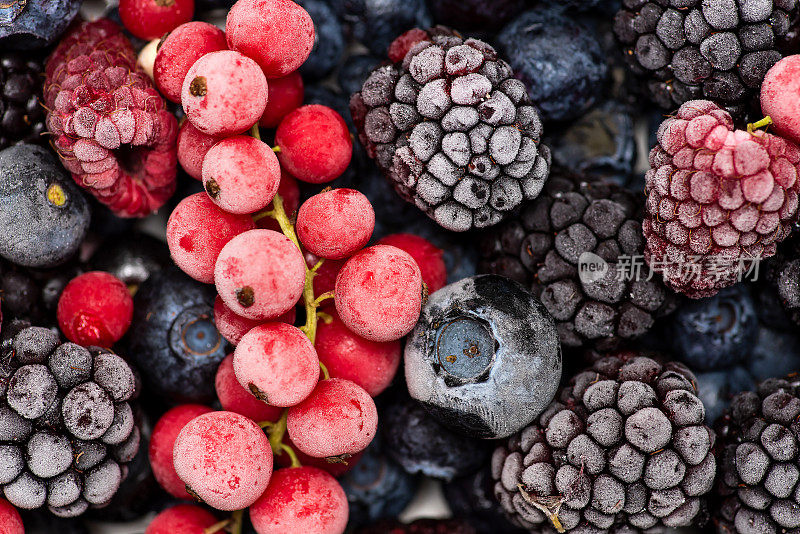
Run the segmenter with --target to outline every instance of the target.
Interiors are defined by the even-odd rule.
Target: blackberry
[[[797,418],[800,413],[800,386],[795,377],[787,380],[771,378],[760,383],[755,391],[741,393],[734,398],[724,418],[721,436],[722,453],[718,490],[722,499],[716,515],[717,531],[721,533],[778,532],[796,531],[800,524],[800,488],[797,483],[800,478],[800,460],[798,447],[799,431]]]
[[[0,150],[16,143],[30,143],[45,144],[47,139],[42,135],[47,129],[45,123],[45,111],[40,102],[42,83],[43,63],[41,58],[34,54],[25,54],[13,51],[2,51],[0,55]]]
[[[71,343],[61,343],[56,332],[40,327],[21,329],[4,347],[0,372],[0,482],[6,499],[19,508],[34,509],[46,505],[56,516],[69,517],[80,515],[90,507],[99,508],[109,503],[127,474],[127,466],[138,450],[140,436],[129,401],[136,395],[137,380],[132,368],[119,356],[96,347],[85,348]]]
[[[427,31],[412,30],[396,39],[390,48],[389,57],[397,63],[380,66],[371,73],[360,91],[351,97],[350,109],[362,143],[401,197],[414,204],[443,227],[453,232],[496,225],[524,200],[535,198],[541,190],[549,171],[551,151],[541,143],[542,123],[523,83],[513,77],[513,70],[490,45],[475,39],[463,39],[447,29],[439,27]]]
[[[513,522],[532,531],[547,533],[558,531],[593,532],[653,532],[668,527],[689,526],[704,517],[706,495],[712,488],[717,464],[712,451],[716,435],[705,423],[705,409],[698,397],[693,374],[680,363],[660,364],[651,359],[631,354],[604,358],[574,377],[537,421],[495,450],[492,460],[495,495]]]
[[[556,321],[562,344],[571,347],[591,346],[603,350],[613,349],[621,340],[638,338],[653,325],[655,319],[673,310],[675,301],[671,293],[656,278],[648,279],[646,269],[642,267],[640,277],[633,271],[622,273],[624,262],[641,264],[644,247],[641,225],[642,201],[635,194],[614,184],[598,181],[583,181],[577,176],[559,170],[552,175],[539,198],[523,207],[521,213],[481,237],[479,271],[504,275],[530,287]],[[606,271],[599,279],[581,274],[579,267],[591,263]]]
[[[770,258],[766,263],[765,273],[768,284],[773,287],[789,318],[795,324],[800,325],[800,237],[795,230],[778,248],[774,258]]]
[[[633,71],[642,78],[645,91],[654,102],[665,108],[674,108],[687,101],[702,98],[712,100],[736,116],[741,116],[751,102],[757,102],[759,89],[767,70],[791,50],[800,22],[797,0],[754,1],[746,0],[701,1],[697,0],[624,0],[622,9],[615,16],[615,33],[622,44],[624,55]]]

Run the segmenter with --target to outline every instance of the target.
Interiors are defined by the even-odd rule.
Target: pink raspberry
[[[775,64],[767,73],[761,87],[761,104],[762,112],[772,118],[776,132],[800,144],[800,55],[792,55],[784,58]]]
[[[683,104],[675,116],[664,121],[658,131],[658,144],[650,153],[650,169],[646,176],[647,202],[643,230],[646,240],[645,259],[653,270],[661,270],[666,284],[692,298],[707,297],[736,282],[742,270],[740,261],[748,268],[748,262],[774,255],[777,244],[790,234],[792,224],[797,220],[799,147],[783,138],[760,131],[749,132],[735,129],[730,115],[711,101],[691,101]]]
[[[268,421],[275,422],[281,417],[282,409],[268,404],[258,399],[239,383],[235,375],[233,363],[233,354],[227,356],[219,365],[215,379],[215,389],[221,405],[224,410],[235,412],[245,416],[256,422]]]
[[[77,183],[89,191],[118,215],[124,217],[138,217],[147,215],[162,206],[175,190],[177,160],[176,149],[177,123],[174,116],[165,109],[165,103],[146,74],[136,68],[136,52],[116,24],[106,18],[95,22],[84,22],[77,25],[63,39],[47,61],[44,91],[44,100],[48,110],[47,125],[62,162]]]

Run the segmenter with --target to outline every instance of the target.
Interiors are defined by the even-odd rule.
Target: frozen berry
[[[177,140],[177,154],[178,160],[184,170],[192,177],[198,180],[202,180],[202,164],[206,154],[214,145],[225,137],[208,135],[198,130],[189,120],[185,120],[179,130]]]
[[[793,55],[784,58],[775,64],[767,73],[761,87],[761,108],[763,113],[771,118],[778,133],[792,140],[796,143],[800,143],[800,55]]]
[[[259,122],[260,126],[266,128],[273,128],[277,127],[283,118],[289,113],[302,105],[304,96],[304,87],[302,78],[298,72],[294,72],[286,76],[279,78],[269,79],[268,84],[268,102],[264,112]]]
[[[429,293],[433,293],[445,285],[447,280],[447,272],[443,257],[443,251],[424,238],[417,235],[405,233],[390,234],[382,238],[377,244],[390,245],[405,251],[414,259],[420,269],[422,278],[426,285]]]
[[[284,210],[289,218],[293,219],[297,211],[300,200],[300,191],[297,181],[281,167],[281,176],[277,194],[281,197],[284,206]],[[280,226],[274,218],[270,217],[261,217],[256,222],[257,227],[265,229],[269,229],[281,232]],[[271,202],[266,209],[269,210],[275,208]]]
[[[263,321],[249,319],[238,315],[225,305],[221,298],[217,296],[214,303],[214,322],[220,334],[233,345],[237,345],[244,334],[248,332],[253,328],[265,322]],[[289,324],[294,324],[296,314],[296,310],[293,306],[288,312],[272,320]]]
[[[249,511],[252,524],[258,534],[283,534],[287,532],[329,534],[339,534],[345,531],[349,514],[349,508],[346,495],[340,484],[329,474],[317,468],[305,466],[282,469],[275,472],[272,480],[266,491],[251,507]]]
[[[228,13],[226,24],[226,34],[229,47],[254,59],[261,67],[268,78],[276,78],[285,76],[298,69],[309,56],[314,44],[315,37],[313,21],[307,12],[298,4],[290,0],[239,0]]]
[[[310,456],[302,452],[292,441],[289,435],[285,434],[282,442],[293,450],[299,462],[303,466],[319,468],[337,478],[352,470],[357,464],[364,453],[363,451],[350,456],[342,461],[331,461],[327,458],[319,458]],[[275,465],[283,467],[291,467],[293,459],[284,450],[274,456]]]
[[[423,286],[420,269],[409,254],[395,247],[386,245],[376,245],[360,251],[349,259],[338,273],[335,288],[335,305],[343,323],[360,336],[370,340],[383,342],[399,339],[412,330],[421,311]]]
[[[298,404],[310,394],[316,385],[319,377],[319,360],[313,344],[303,332],[294,326],[276,322],[257,326],[243,336],[234,353],[234,370],[239,383],[257,398],[274,406],[286,407]]]
[[[401,343],[397,340],[381,343],[367,340],[358,336],[343,324],[334,310],[328,311],[332,318],[330,322],[321,321],[318,325],[315,345],[319,359],[326,367],[332,377],[347,379],[364,388],[370,396],[375,397],[386,389],[392,381],[398,368],[401,356]]]
[[[179,103],[181,99],[181,92],[184,80],[188,71],[196,61],[206,54],[228,49],[224,32],[215,26],[205,22],[193,21],[182,24],[169,33],[159,44],[153,67],[153,78],[158,89],[165,97],[173,102]],[[158,2],[169,2],[175,0],[147,0]]]
[[[184,504],[180,504],[160,512],[148,525],[144,534],[204,534],[210,526],[215,524],[218,520],[211,512],[197,505]]]
[[[181,94],[181,102],[187,117],[199,131],[211,135],[229,135],[242,133],[256,123],[263,113],[267,102],[268,91],[266,78],[257,64],[252,59],[234,51],[224,50],[207,54],[195,62],[189,70],[183,82]]]
[[[344,119],[333,109],[320,105],[307,105],[294,110],[283,118],[276,132],[275,142],[279,149],[278,157],[283,167],[297,179],[311,183],[328,183],[342,174],[349,164],[352,156],[352,140]]]
[[[286,312],[295,305],[302,293],[305,281],[305,263],[301,252],[289,238],[272,230],[255,229],[241,234],[230,240],[220,253],[216,263],[214,280],[219,294],[225,304],[237,314],[253,319],[268,319],[276,317]]]
[[[225,410],[235,412],[245,416],[256,422],[269,421],[275,422],[281,417],[282,409],[268,404],[258,399],[241,385],[235,375],[233,362],[234,356],[231,354],[222,361],[217,371],[215,382],[216,390],[221,406]]]
[[[250,506],[266,489],[272,473],[272,450],[265,434],[252,420],[233,412],[219,411],[198,416],[187,424],[180,432],[174,444],[173,458],[177,475],[187,484],[187,490],[210,506],[222,510],[237,510]]]
[[[231,239],[240,234],[253,229],[255,225],[249,216],[230,214],[217,207],[206,193],[200,192],[185,198],[174,209],[167,223],[167,240],[172,258],[183,271],[193,278],[204,283],[212,283],[214,279],[214,267],[221,250]]]
[[[15,507],[6,500],[0,498],[0,532],[7,534],[25,534],[25,529],[21,518]]]
[[[203,183],[206,191],[213,201],[221,208],[229,213],[244,214],[252,213],[262,209],[270,203],[277,192],[281,176],[280,165],[272,149],[261,141],[249,136],[233,136],[219,142],[208,151],[203,161],[202,172]]]
[[[363,247],[370,240],[375,224],[375,213],[371,203],[364,194],[353,189],[341,188],[319,193],[311,197],[302,204],[298,213],[296,228],[299,239],[310,252],[322,258],[341,259],[349,256]]]
[[[81,275],[70,281],[64,289],[58,302],[57,315],[59,326],[66,337],[71,341],[83,346],[96,345],[109,348],[124,335],[130,325],[133,313],[133,300],[125,284],[111,274],[100,271],[93,271]]]
[[[123,24],[132,34],[141,39],[150,40],[158,38],[185,23],[191,21],[194,13],[194,0],[119,0],[119,14]]]
[[[173,448],[178,435],[185,425],[196,417],[212,411],[209,407],[198,404],[182,404],[171,409],[164,413],[153,428],[149,445],[149,461],[154,477],[161,487],[174,497],[184,499],[192,499],[186,490],[184,482],[177,475],[173,462]]]
[[[337,378],[320,381],[308,398],[296,406],[289,408],[287,420],[288,432],[297,448],[310,456],[321,458],[336,457],[345,457],[364,450],[375,436],[378,416],[374,401],[364,389],[349,380]]]

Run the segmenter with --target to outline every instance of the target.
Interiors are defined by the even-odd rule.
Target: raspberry
[[[214,145],[224,138],[224,136],[214,136],[208,135],[195,128],[191,121],[185,120],[180,127],[177,138],[177,158],[183,168],[189,175],[198,180],[202,180],[202,165],[206,154]]]
[[[375,223],[375,213],[371,204],[365,195],[353,189],[341,188],[314,195],[302,204],[297,216],[296,228],[299,239],[310,252],[320,257],[330,259],[341,259],[349,256],[363,247],[371,238]]]
[[[183,271],[193,278],[204,283],[214,283],[214,267],[220,253],[225,245],[236,236],[253,229],[255,225],[249,216],[230,214],[217,207],[206,193],[201,192],[188,196],[179,203],[173,211],[167,223],[167,241],[173,260]]]
[[[279,125],[275,135],[275,143],[280,149],[278,156],[282,166],[297,179],[307,182],[317,184],[329,182],[341,175],[349,165],[352,155],[352,140],[344,119],[333,109],[320,105],[308,105],[299,108],[286,115]]]
[[[165,109],[165,103],[147,76],[136,68],[136,56],[132,47],[117,25],[105,18],[94,22],[84,22],[77,25],[66,35],[47,61],[44,98],[48,110],[47,125],[64,167],[71,172],[74,180],[105,204],[116,214],[123,217],[144,216],[159,208],[175,191],[177,123],[174,116]]]
[[[131,324],[133,312],[133,300],[125,284],[111,274],[100,271],[93,271],[81,275],[70,281],[63,290],[58,302],[57,315],[59,326],[66,337],[71,341],[84,346],[95,345],[108,348],[121,339]]]
[[[257,398],[274,406],[283,407],[293,406],[306,399],[316,386],[319,376],[319,360],[313,344],[303,332],[294,326],[276,322],[255,327],[243,336],[234,353],[233,365],[237,381]]]
[[[423,280],[427,287],[429,293],[433,293],[445,285],[447,281],[447,272],[443,257],[443,251],[424,238],[413,234],[399,233],[385,236],[379,240],[378,244],[393,246],[407,252],[415,261],[420,269]]]
[[[796,143],[800,143],[800,55],[793,55],[785,58],[776,63],[767,73],[761,87],[761,107],[764,114],[772,118],[776,131],[780,134],[790,139]]]
[[[349,508],[346,494],[339,483],[329,474],[317,468],[305,466],[283,469],[276,471],[271,482],[266,491],[251,507],[249,511],[252,524],[258,534],[283,534],[287,532],[328,533],[332,534],[344,532],[349,517]]]
[[[187,490],[210,506],[222,510],[237,510],[250,506],[266,489],[272,473],[272,451],[265,433],[250,419],[232,412],[219,411],[201,415],[189,422],[180,432],[175,442],[173,456],[176,472],[187,485]]]
[[[261,210],[269,204],[277,192],[281,176],[280,165],[272,149],[261,141],[249,136],[233,136],[219,142],[208,151],[203,161],[202,174],[205,190],[216,204],[225,211],[238,214],[247,214]]]
[[[253,60],[235,51],[224,50],[207,54],[196,61],[186,74],[181,91],[181,102],[187,117],[198,130],[209,135],[229,135],[243,133],[259,120],[266,106],[268,93],[267,82],[262,71]]]
[[[124,26],[135,36],[141,39],[150,40],[158,38],[175,29],[179,26],[192,20],[194,12],[194,0],[119,0],[119,15]]]
[[[176,473],[173,461],[173,448],[178,435],[185,425],[198,416],[211,412],[211,408],[198,404],[182,404],[171,409],[164,413],[153,428],[149,444],[149,461],[154,476],[159,485],[171,495],[180,499],[191,499],[190,495],[186,490],[185,484]]]
[[[283,118],[289,113],[302,105],[304,96],[304,84],[301,76],[298,72],[294,72],[284,77],[270,79],[268,83],[268,102],[263,115],[259,121],[260,126],[266,128],[274,128],[278,126]]]
[[[226,31],[228,46],[254,59],[261,67],[268,78],[277,78],[285,76],[298,69],[309,56],[314,45],[315,37],[314,25],[310,16],[301,6],[290,0],[239,0],[229,11],[226,23]]]
[[[217,523],[217,518],[207,510],[199,506],[187,504],[180,504],[160,512],[148,525],[144,534],[204,534],[207,528]]]
[[[182,24],[169,33],[159,44],[153,67],[153,76],[156,86],[165,97],[173,102],[180,103],[182,86],[188,71],[196,61],[206,54],[228,49],[224,32],[215,26],[206,22],[194,21]],[[145,0],[149,2],[160,2],[164,3],[176,0]],[[155,36],[159,37],[163,32]]]
[[[364,450],[374,438],[376,432],[378,416],[374,401],[364,389],[349,380],[337,378],[320,381],[308,398],[299,404],[288,409],[287,428],[293,442],[299,450],[310,456],[320,458],[338,457],[343,458]]]
[[[664,280],[672,288],[692,298],[706,297],[735,282],[744,267],[739,263],[774,255],[777,243],[789,235],[792,224],[797,220],[799,147],[780,137],[759,131],[751,133],[734,129],[732,116],[712,102],[699,100],[683,104],[675,116],[664,121],[658,131],[658,144],[650,153],[650,169],[646,176],[647,199],[646,204],[647,215],[642,226],[646,241],[645,259],[651,266],[662,267]],[[686,276],[688,264],[697,276]]]
[[[367,340],[356,335],[343,324],[334,310],[327,310],[333,320],[318,323],[315,347],[320,361],[324,364],[332,377],[350,380],[363,388],[370,396],[375,397],[384,391],[391,383],[397,371],[401,356],[401,343],[397,340],[381,343]]]
[[[281,408],[275,407],[259,400],[239,383],[234,372],[233,355],[231,354],[222,361],[217,371],[215,382],[217,396],[223,409],[241,414],[256,422],[269,421],[273,422],[279,419],[282,412]]]
[[[342,322],[355,333],[369,340],[383,342],[399,339],[412,330],[419,316],[422,303],[422,280],[419,268],[409,254],[395,247],[384,245],[376,245],[358,252],[348,260],[338,273],[335,286],[335,305]]]
[[[238,315],[225,305],[221,298],[216,296],[214,306],[214,322],[220,334],[233,345],[237,345],[243,336],[253,328],[262,324],[263,321],[250,319]],[[276,321],[291,324],[295,322],[296,309],[293,307],[284,314],[274,319]]]
[[[5,534],[25,534],[24,526],[21,518],[16,508],[4,499],[0,499],[0,530]]]
[[[305,263],[301,252],[288,237],[271,230],[256,229],[241,234],[230,240],[220,253],[215,266],[214,280],[219,294],[225,304],[236,313],[248,318],[264,320],[276,317],[286,312],[295,305],[301,295],[305,281]]]

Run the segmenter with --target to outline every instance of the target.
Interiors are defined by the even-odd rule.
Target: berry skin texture
[[[202,171],[203,183],[207,193],[218,206],[227,212],[239,214],[253,213],[266,207],[277,193],[281,176],[280,165],[277,158],[271,148],[263,142],[249,136],[233,136],[219,142],[208,151],[203,161]]]
[[[186,491],[185,484],[176,473],[173,461],[173,450],[175,441],[179,433],[188,422],[201,415],[212,412],[211,408],[198,404],[182,404],[171,409],[164,413],[153,428],[149,444],[149,461],[153,474],[160,486],[172,496],[181,499],[192,500],[191,495]]]
[[[215,266],[214,280],[218,292],[224,303],[234,312],[247,318],[263,320],[271,319],[285,313],[295,305],[301,295],[305,281],[305,263],[301,252],[289,238],[275,231],[257,229],[246,232],[235,237],[222,249]]]
[[[227,135],[240,134],[257,122],[263,113],[267,103],[268,91],[267,82],[263,72],[253,60],[235,51],[225,50],[207,54],[195,62],[189,70],[183,82],[181,94],[181,102],[187,117],[198,130],[209,135]]]
[[[153,76],[156,86],[163,95],[173,102],[179,103],[181,98],[181,92],[184,80],[188,71],[196,61],[206,54],[228,49],[224,32],[215,26],[206,22],[194,21],[182,24],[169,33],[163,41],[159,44],[153,68]],[[151,1],[165,1],[163,0],[147,0]]]
[[[57,309],[57,317],[60,329],[69,340],[83,346],[95,345],[108,348],[124,336],[130,325],[133,313],[133,300],[125,284],[111,274],[100,271],[93,271],[78,276],[68,283],[60,296]]]
[[[216,206],[206,193],[201,192],[189,196],[182,200],[173,211],[167,223],[167,241],[173,261],[187,274],[202,283],[214,283],[214,268],[218,257],[224,246],[236,236],[253,229],[255,225],[249,216],[227,213]]]
[[[350,258],[338,273],[335,286],[335,301],[336,309],[344,324],[355,333],[369,340],[383,342],[399,339],[412,330],[421,311],[423,285],[419,267],[409,254],[395,247],[384,245],[377,245],[362,250]]]
[[[178,160],[184,170],[192,177],[198,180],[202,180],[202,166],[205,156],[209,150],[223,138],[222,136],[213,136],[205,134],[199,130],[188,120],[184,121],[179,130],[177,140],[177,154]]]
[[[342,457],[364,451],[376,434],[378,416],[374,401],[364,389],[349,380],[333,378],[320,382],[308,398],[301,403],[289,409],[287,419],[287,429],[292,440],[299,450],[310,456],[319,458]]]
[[[398,340],[381,343],[367,340],[356,335],[343,324],[334,310],[326,310],[332,317],[332,322],[319,321],[315,345],[319,359],[326,367],[332,377],[350,380],[365,389],[370,396],[375,397],[385,390],[391,383],[397,371],[401,356],[401,344]]]
[[[6,500],[0,498],[0,531],[6,534],[25,534],[24,526],[21,517],[15,507]]]
[[[227,307],[220,297],[216,295],[214,306],[214,322],[220,334],[233,345],[237,345],[243,336],[253,328],[263,323],[263,321],[253,320],[238,315],[233,311]],[[293,307],[284,314],[273,320],[293,325],[296,315],[296,309]]]
[[[147,527],[144,534],[203,534],[205,529],[215,524],[218,520],[211,512],[197,505],[185,504],[180,504],[160,512],[150,523]]]
[[[306,335],[296,327],[284,323],[274,322],[258,326],[243,336],[234,353],[233,365],[237,381],[257,398],[274,406],[285,407],[294,406],[306,398],[315,389],[320,373],[319,360],[314,346]]]
[[[340,188],[314,195],[302,204],[298,213],[296,226],[299,239],[308,250],[317,256],[328,259],[344,259],[366,245],[372,235],[375,224],[375,213],[371,203],[364,194],[354,189]]]
[[[273,78],[268,80],[268,102],[263,115],[259,121],[260,126],[266,128],[274,128],[278,126],[283,118],[289,113],[302,105],[304,96],[304,84],[301,76],[298,72],[294,72],[286,76],[279,78]]]
[[[256,422],[267,421],[277,421],[280,417],[283,410],[259,400],[239,383],[234,372],[233,354],[226,357],[221,363],[216,374],[215,385],[218,398],[224,410],[238,413]]]
[[[119,14],[123,24],[132,34],[141,39],[150,40],[158,38],[185,23],[191,22],[194,12],[194,0],[120,0],[119,7]]]
[[[415,261],[420,269],[423,281],[427,287],[429,293],[433,293],[445,285],[447,281],[447,272],[443,257],[443,251],[421,236],[405,233],[398,233],[385,236],[379,240],[378,244],[393,246],[407,252]]]
[[[349,165],[352,155],[352,140],[347,126],[343,118],[333,109],[320,105],[306,105],[291,112],[282,120],[276,132],[275,143],[280,149],[278,156],[282,166],[297,179],[314,184],[327,183],[340,176]]]
[[[268,78],[277,78],[285,76],[298,69],[309,56],[314,45],[315,35],[313,22],[309,14],[298,4],[290,0],[239,0],[229,11],[226,23],[226,33],[229,48],[254,59],[261,67]]]
[[[349,516],[349,507],[345,492],[334,477],[319,468],[304,466],[300,467],[281,469],[275,472],[273,479],[266,491],[251,507],[249,511],[252,524],[258,534],[283,534],[287,532],[322,534],[340,534],[344,532]]]
[[[232,412],[220,411],[202,415],[192,420],[182,429],[175,442],[173,456],[176,472],[194,494],[208,505],[221,510],[230,511],[248,507],[266,490],[272,471],[272,451],[265,433],[252,420]]]
[[[790,139],[796,143],[800,143],[800,55],[793,55],[784,58],[774,65],[767,73],[761,87],[761,107],[764,114],[772,118],[775,129],[778,133]]]

